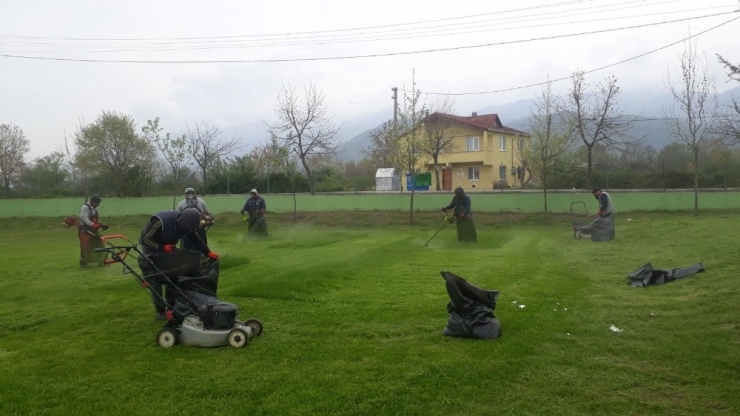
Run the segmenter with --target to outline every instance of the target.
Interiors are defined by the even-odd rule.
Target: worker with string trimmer
[[[92,264],[104,265],[103,260],[93,249],[103,247],[103,243],[100,238],[100,231],[105,231],[109,226],[100,222],[99,219],[98,207],[103,199],[97,194],[91,196],[80,208],[79,217],[71,216],[67,217],[63,223],[64,226],[68,228],[74,226],[78,227],[78,235],[80,243],[80,257],[79,264],[82,267]]]
[[[258,193],[256,189],[252,189],[250,192],[250,196],[245,203],[240,212],[244,216],[246,211],[248,215],[243,218],[243,222],[247,222],[247,233],[250,235],[267,236],[267,225],[265,217],[266,205],[265,201]]]
[[[470,197],[466,195],[462,187],[456,187],[453,198],[450,204],[441,208],[441,211],[446,212],[451,209],[454,209],[453,217],[457,228],[457,232],[458,242],[465,243],[477,243],[477,235],[472,216],[471,202]]]

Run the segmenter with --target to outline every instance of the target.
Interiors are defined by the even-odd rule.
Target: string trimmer
[[[443,225],[423,244],[427,248],[430,242],[442,229],[446,227],[446,225],[454,223],[455,220],[454,217],[450,217],[447,215],[447,211],[445,209],[445,216],[443,220]]]

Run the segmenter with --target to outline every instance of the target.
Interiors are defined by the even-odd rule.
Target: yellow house
[[[439,113],[434,113],[426,117],[422,123],[443,123],[444,134],[436,133],[448,143],[439,155],[436,167],[431,155],[420,153],[418,163],[419,171],[431,171],[432,183],[428,190],[437,190],[435,170],[439,170],[440,190],[452,190],[459,186],[466,190],[487,190],[520,187],[528,181],[521,156],[524,149],[528,146],[531,135],[525,132],[503,126],[497,114],[478,115],[474,111],[470,117]],[[422,129],[420,140],[429,140]],[[404,190],[407,185],[404,178]]]

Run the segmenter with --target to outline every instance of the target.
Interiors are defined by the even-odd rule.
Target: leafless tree
[[[448,97],[444,97],[431,106],[430,111],[432,114],[423,119],[422,137],[419,143],[420,150],[420,154],[431,158],[435,169],[435,174],[436,190],[441,191],[439,169],[440,169],[438,161],[440,156],[455,150],[454,139],[456,134],[455,130],[450,121],[442,116],[444,114],[452,114],[454,107],[454,103]]]
[[[630,138],[629,133],[634,119],[625,119],[623,110],[617,106],[617,97],[620,91],[616,77],[608,77],[603,83],[599,83],[593,88],[586,82],[583,71],[577,71],[572,76],[572,85],[569,91],[565,109],[569,119],[569,124],[573,126],[576,134],[582,141],[587,150],[587,171],[586,184],[589,189],[592,185],[593,147],[597,144],[602,144],[616,149],[628,144],[642,142],[644,138]]]
[[[413,208],[414,204],[416,174],[418,167],[418,162],[420,154],[420,145],[423,135],[420,127],[423,119],[426,115],[425,104],[421,102],[421,92],[416,88],[415,77],[415,72],[412,81],[412,90],[404,92],[402,108],[398,115],[397,131],[401,133],[393,136],[398,137],[399,145],[399,160],[401,165],[410,175],[411,190],[410,203],[410,223],[413,224],[414,216]]]
[[[309,159],[309,155],[326,154],[335,154],[338,129],[329,115],[324,93],[315,84],[311,83],[304,87],[303,96],[299,95],[294,87],[289,84],[283,84],[282,88],[277,97],[277,102],[274,108],[277,121],[273,123],[266,123],[269,134],[279,139],[281,146],[286,148],[297,156],[301,163],[309,180],[312,196],[316,193],[315,182],[311,180],[312,170]]]
[[[187,131],[186,136],[190,155],[200,168],[202,181],[203,195],[207,190],[207,178],[208,170],[221,158],[240,148],[239,139],[236,135],[227,140],[222,139],[222,133],[219,127],[210,122],[204,122],[200,123],[196,122],[193,126],[187,125]]]
[[[733,95],[731,102],[724,107],[721,116],[721,121],[719,126],[720,132],[735,144],[740,144],[740,98],[734,97]],[[720,61],[728,71],[727,74],[730,79],[740,82],[740,65],[734,65],[719,55],[717,55]]]
[[[360,151],[373,163],[375,168],[394,168],[399,169],[401,168],[398,157],[399,151],[399,144],[393,133],[393,120],[388,120],[370,133],[371,143],[369,147]]]
[[[142,127],[143,136],[151,143],[155,144],[168,166],[169,173],[173,180],[174,185],[177,189],[181,184],[181,178],[183,169],[186,165],[186,160],[188,156],[188,142],[185,135],[175,138],[170,138],[170,133],[166,133],[164,137],[160,136],[163,128],[159,127],[159,116],[153,120],[148,120],[147,125]],[[175,208],[176,200],[176,196],[180,193],[176,188],[173,193],[173,209]]]
[[[674,100],[674,105],[663,109],[664,118],[670,130],[672,139],[687,146],[692,151],[694,158],[694,213],[698,216],[699,162],[699,157],[702,152],[717,145],[716,129],[717,125],[718,107],[713,77],[708,74],[706,58],[700,59],[696,49],[696,42],[687,41],[683,52],[679,57],[679,64],[676,70],[677,80],[672,79],[670,71],[667,75],[667,86]]]
[[[562,99],[552,92],[550,81],[544,85],[541,93],[537,95],[537,99],[531,112],[530,128],[532,135],[529,145],[523,149],[523,158],[526,162],[528,169],[538,177],[542,185],[545,216],[545,224],[548,220],[547,186],[548,175],[572,146],[574,139],[574,129],[563,109]]]
[[[12,123],[10,124],[4,124],[0,125],[0,173],[2,176],[6,199],[10,197],[10,190],[11,182],[15,176],[19,174],[25,165],[24,159],[26,154],[30,151],[30,141],[26,138],[22,129]]]

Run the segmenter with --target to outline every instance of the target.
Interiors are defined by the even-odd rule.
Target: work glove
[[[214,260],[218,260],[219,258],[218,254],[212,251],[207,254],[207,257]]]
[[[246,212],[242,210],[241,212],[240,210],[240,214],[243,216],[244,216],[244,212]]]
[[[97,230],[102,227],[101,226],[99,223],[95,223],[92,225],[92,229],[95,230]]]
[[[459,215],[460,219],[465,219],[467,217],[465,213],[460,213]]]
[[[169,244],[168,245],[164,245],[163,250],[166,253],[170,253],[175,251],[177,246]]]

